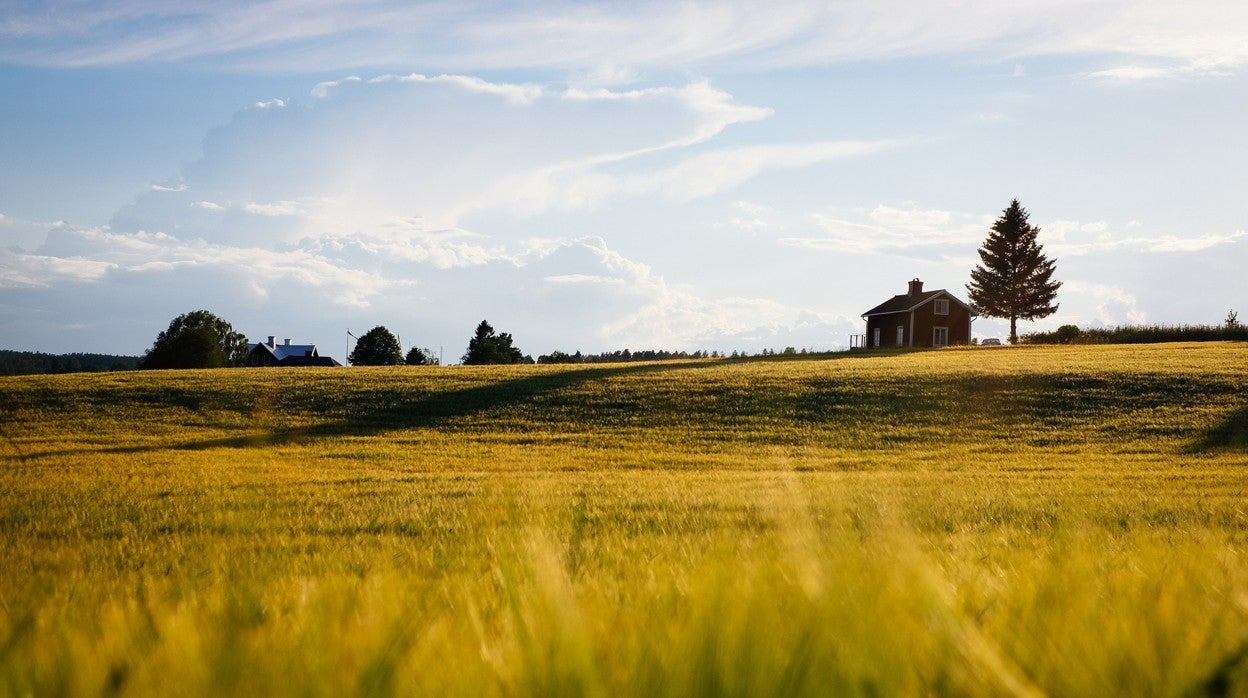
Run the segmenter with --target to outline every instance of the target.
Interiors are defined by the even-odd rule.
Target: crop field
[[[1248,344],[1208,344],[1035,347],[582,366],[253,369],[0,377],[0,695],[377,695],[547,696],[1248,695]]]

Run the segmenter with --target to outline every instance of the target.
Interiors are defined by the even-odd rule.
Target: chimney
[[[285,338],[284,342],[285,346],[289,346],[291,343],[291,339],[289,338]]]
[[[916,296],[922,293],[923,289],[923,282],[916,277],[909,282],[909,296]]]
[[[276,347],[275,342],[275,336],[268,336],[268,344],[270,348]]]

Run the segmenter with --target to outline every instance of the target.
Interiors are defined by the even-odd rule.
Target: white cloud
[[[511,84],[490,82],[474,76],[458,75],[441,75],[430,77],[415,72],[404,76],[384,75],[372,78],[367,82],[374,84],[396,81],[406,83],[450,84],[470,92],[500,96],[512,103],[521,105],[530,104],[544,95],[543,87],[530,84]]]
[[[1005,121],[1007,118],[1004,113],[997,111],[991,112],[982,112],[974,114],[973,118],[977,121],[984,123],[997,123]]]
[[[1139,306],[1137,297],[1117,285],[1085,282],[1074,280],[1064,283],[1061,290],[1063,296],[1081,296],[1087,299],[1076,299],[1075,303],[1085,307],[1090,305],[1095,309],[1089,317],[1072,316],[1066,315],[1063,320],[1075,324],[1087,324],[1092,323],[1110,326],[1130,324],[1144,324],[1147,320],[1147,315]]]
[[[924,228],[947,225],[953,217],[949,211],[931,210],[901,209],[890,207],[882,204],[872,210],[870,217],[874,222],[884,226],[891,226],[907,228]]]
[[[314,86],[310,93],[313,97],[320,98],[327,98],[332,90],[344,84],[355,83],[359,83],[362,79],[357,76],[349,76],[340,80],[328,81],[321,82]]]
[[[285,108],[287,104],[283,99],[273,99],[268,101],[259,101],[254,104],[254,107],[258,109]]]
[[[1174,235],[1144,236],[1136,235],[1120,236],[1112,232],[1106,223],[1080,224],[1061,220],[1049,227],[1056,229],[1054,237],[1060,242],[1046,246],[1046,251],[1056,254],[1078,256],[1114,251],[1126,250],[1147,253],[1186,253],[1202,251],[1218,246],[1233,244],[1248,237],[1248,231],[1220,234],[1206,234],[1186,236]],[[1093,234],[1088,236],[1072,235],[1077,232]]]
[[[899,2],[813,3],[805,0],[729,3],[695,0],[690,2],[580,3],[568,0],[485,8],[469,3],[408,3],[374,0],[354,4],[223,1],[191,7],[125,3],[108,6],[34,4],[8,12],[0,22],[0,60],[48,65],[71,66],[212,59],[228,66],[277,71],[315,71],[367,66],[468,66],[475,69],[570,68],[606,81],[642,68],[677,66],[749,68],[816,65],[873,58],[971,53],[1016,63],[1021,56],[1078,55],[1133,56],[1206,70],[1234,69],[1248,61],[1248,13],[1241,3],[1199,0],[1178,4],[1164,0],[1021,0],[1017,2],[960,4]]]
[[[544,281],[557,284],[617,284],[622,283],[622,280],[615,278],[586,274],[563,274],[544,277]]]
[[[1086,76],[1093,79],[1123,82],[1138,82],[1171,79],[1178,76],[1183,72],[1181,68],[1174,66],[1140,66],[1123,66],[1089,72]]]
[[[1042,225],[1041,242],[1044,243],[1051,240],[1064,241],[1071,237],[1080,237],[1086,234],[1101,237],[1105,235],[1109,229],[1108,223],[1104,221],[1085,222],[1066,220],[1056,220]]]
[[[98,280],[116,266],[109,262],[79,257],[60,257],[23,253],[8,249],[0,249],[0,288],[47,287],[57,283],[91,282]]]
[[[896,208],[882,204],[869,211],[848,211],[830,215],[823,213],[812,214],[811,218],[824,234],[817,237],[786,237],[779,240],[781,244],[808,249],[862,253],[896,253],[918,248],[941,247],[940,256],[955,254],[958,248],[974,249],[984,238],[992,218],[940,210],[927,210],[912,208]]]
[[[734,214],[728,221],[728,225],[744,230],[753,231],[762,230],[768,228],[769,224],[766,218],[771,211],[771,207],[746,201],[737,201],[732,204]]]
[[[691,157],[669,169],[625,180],[625,189],[633,194],[652,193],[658,192],[668,198],[678,201],[687,201],[731,189],[756,176],[765,169],[807,166],[830,160],[869,155],[898,147],[901,142],[894,140],[883,140],[874,142],[852,141],[762,145],[722,149]]]
[[[203,200],[201,201],[197,201],[190,203],[191,207],[214,212],[221,212],[226,210],[226,207],[211,201]]]
[[[298,204],[292,201],[279,201],[272,203],[265,204],[255,203],[248,203],[244,205],[243,210],[248,213],[255,215],[272,217],[283,216],[292,216],[301,214],[301,210]]]
[[[178,185],[170,186],[155,184],[150,185],[150,189],[152,192],[173,193],[183,192],[187,191],[187,187],[185,183],[179,183]]]

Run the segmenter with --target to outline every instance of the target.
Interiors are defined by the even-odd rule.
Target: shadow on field
[[[345,405],[348,417],[315,426],[288,428],[277,427],[262,433],[189,442],[171,447],[183,450],[265,447],[314,439],[350,436],[373,436],[395,430],[438,426],[471,416],[531,402],[542,397],[580,384],[619,376],[678,371],[714,367],[714,362],[681,363],[613,366],[550,372],[458,390],[428,393],[405,392],[402,388],[361,392],[351,404]],[[131,450],[139,451],[150,449],[139,447]]]
[[[1206,432],[1203,437],[1195,442],[1186,449],[1188,453],[1197,453],[1228,450],[1241,451],[1248,451],[1248,406],[1233,412],[1225,418],[1223,422]]]

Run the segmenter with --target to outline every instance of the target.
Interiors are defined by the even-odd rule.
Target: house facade
[[[893,348],[938,347],[969,344],[971,340],[971,322],[975,314],[971,307],[945,290],[923,291],[923,282],[916,278],[909,282],[908,292],[894,297],[863,313],[862,317],[866,322],[865,346],[872,349]]]
[[[269,336],[267,343],[261,343],[249,344],[249,351],[247,365],[256,367],[269,366],[340,366],[341,364],[331,357],[325,356],[320,356],[316,345],[308,344],[291,344],[291,339],[285,339],[284,344],[277,344],[274,336]]]

